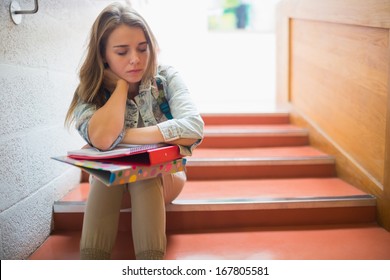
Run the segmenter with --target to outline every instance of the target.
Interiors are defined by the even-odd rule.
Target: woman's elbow
[[[101,139],[94,141],[91,141],[92,145],[96,148],[102,151],[104,151],[109,150],[113,143],[112,141],[107,141],[103,139],[104,140]]]
[[[90,141],[93,146],[98,149],[104,151],[110,149],[110,148],[113,144],[115,140],[115,139],[111,137],[104,134],[103,135],[96,133],[92,134],[94,135],[90,135]]]

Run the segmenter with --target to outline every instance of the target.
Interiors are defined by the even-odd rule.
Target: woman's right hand
[[[103,83],[106,89],[107,89],[111,92],[113,92],[115,89],[117,85],[118,80],[122,79],[117,75],[109,68],[108,68],[104,70],[104,72]]]
[[[122,132],[125,119],[127,96],[129,83],[123,79],[122,79],[111,70],[107,68],[104,71],[103,84],[105,88],[111,92],[110,96],[103,106],[96,110],[89,122],[88,131],[89,138],[93,146],[101,150],[108,150]]]

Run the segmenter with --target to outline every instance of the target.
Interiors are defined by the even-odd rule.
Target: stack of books
[[[120,144],[114,149],[107,151],[101,151],[92,147],[71,151],[65,156],[52,157],[52,159],[72,165],[80,168],[86,172],[94,176],[108,186],[112,186],[156,177],[185,170],[186,159],[182,157],[178,146],[174,145],[161,144],[141,145],[130,145]]]

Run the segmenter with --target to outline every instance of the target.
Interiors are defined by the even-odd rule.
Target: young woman
[[[76,90],[65,120],[68,125],[74,121],[77,129],[88,144],[102,150],[111,149],[120,143],[135,144],[169,143],[179,145],[181,154],[185,156],[191,155],[192,150],[202,141],[204,124],[190,96],[187,88],[177,72],[171,67],[158,65],[156,40],[147,23],[137,12],[126,6],[116,3],[105,8],[97,18],[92,27],[86,58],[80,70],[80,83]],[[121,203],[123,194],[129,192],[131,197],[132,215],[132,231],[136,259],[163,259],[166,248],[165,219],[165,205],[177,197],[183,187],[186,177],[184,171],[169,175],[111,187],[107,187],[93,177],[90,178],[91,188],[85,212],[80,248],[81,259],[109,259],[116,237]]]

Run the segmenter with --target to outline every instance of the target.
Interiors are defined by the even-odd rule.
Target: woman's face
[[[109,36],[107,42],[105,56],[105,60],[108,64],[110,68],[116,75],[125,80],[130,84],[136,84],[140,82],[145,72],[148,65],[150,53],[148,44],[146,40],[145,35],[142,29],[137,27],[130,27],[126,25],[119,25]]]

